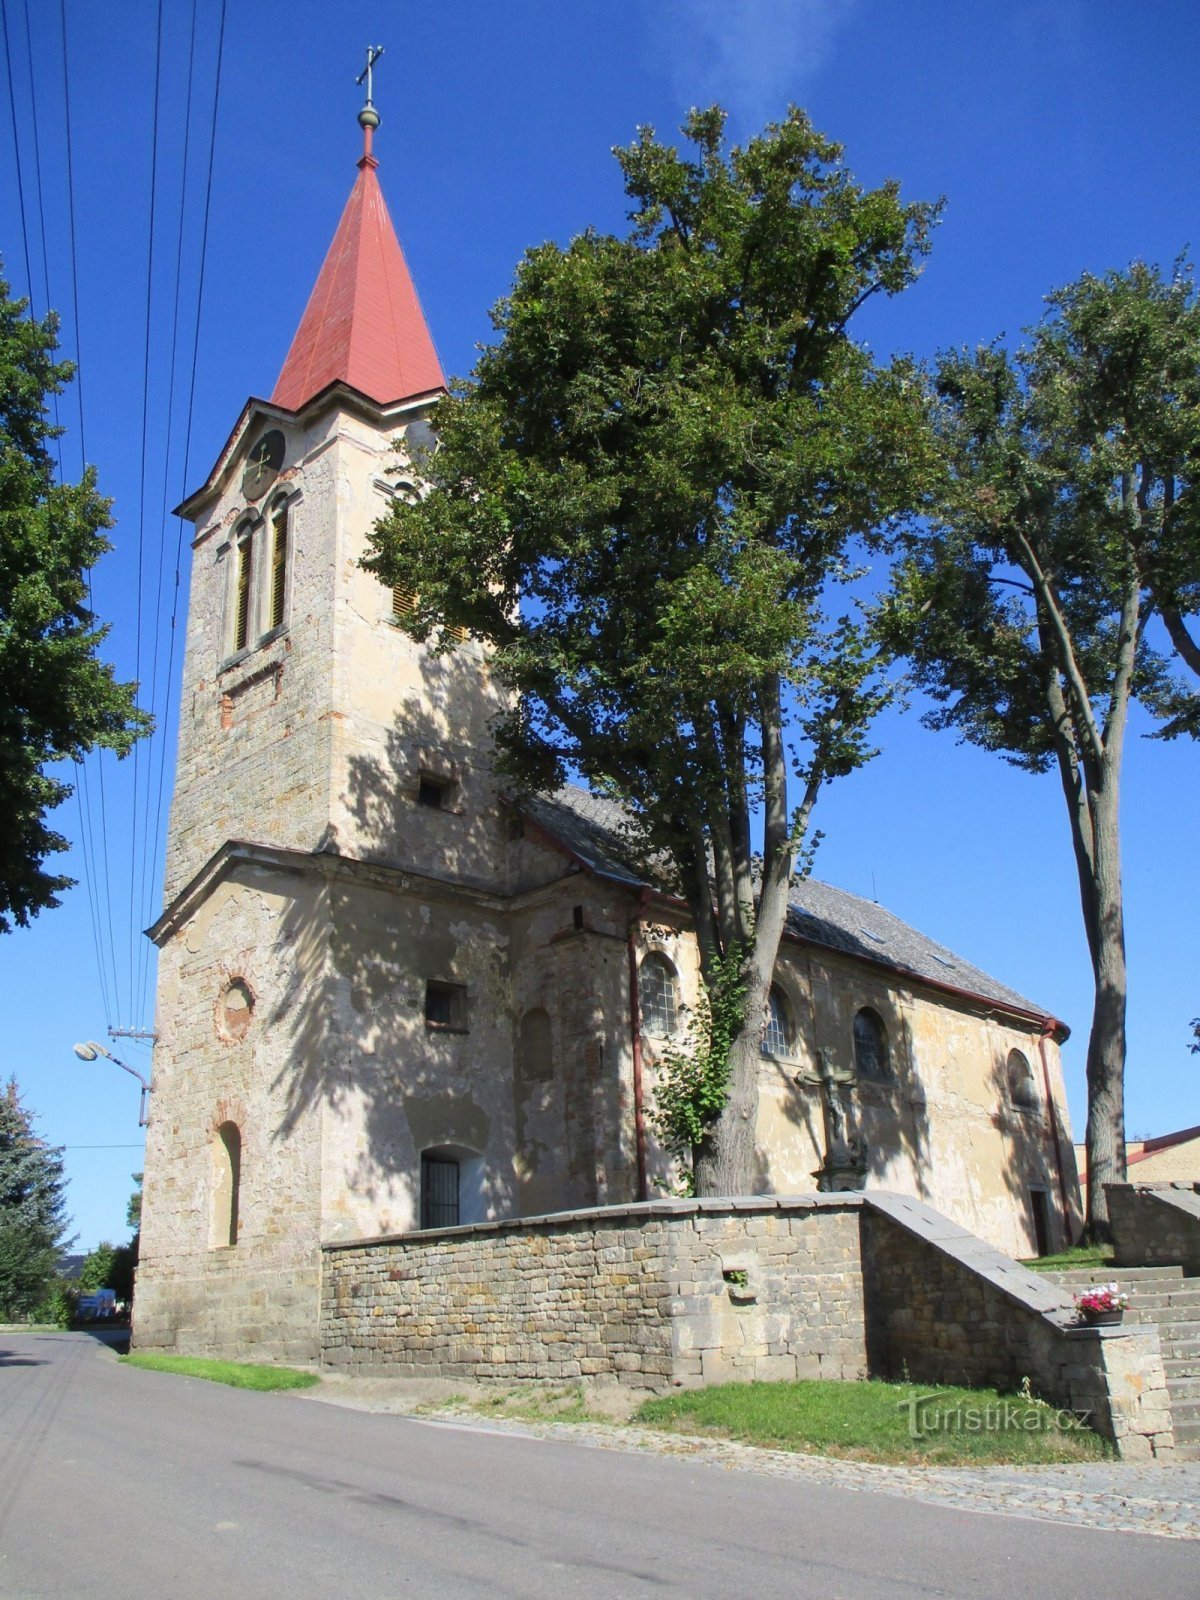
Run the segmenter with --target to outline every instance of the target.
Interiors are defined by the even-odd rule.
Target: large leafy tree
[[[1065,802],[1096,986],[1087,1062],[1088,1223],[1094,1233],[1107,1227],[1104,1182],[1124,1179],[1125,952],[1119,817],[1120,782],[1131,701],[1139,698],[1169,736],[1196,729],[1200,700],[1172,676],[1173,642],[1200,593],[1200,565],[1194,493],[1200,369],[1200,331],[1190,282],[1140,265],[1102,278],[1088,276],[1049,297],[1048,313],[1016,355],[997,346],[943,357],[937,370],[938,426],[947,466],[941,509],[900,567],[882,616],[893,644],[910,651],[917,680],[938,703],[927,719],[1033,773],[1057,770]]]
[[[20,1318],[35,1312],[47,1295],[59,1257],[67,1247],[62,1150],[49,1147],[36,1134],[31,1113],[22,1104],[15,1079],[0,1090],[0,1319]]]
[[[124,754],[149,723],[134,706],[134,686],[116,682],[111,667],[98,660],[98,648],[105,634],[87,604],[86,573],[109,547],[101,531],[110,525],[109,504],[97,494],[91,467],[77,484],[57,483],[48,445],[61,431],[48,421],[47,398],[61,392],[74,370],[69,363],[53,361],[57,324],[53,314],[39,322],[28,315],[28,301],[10,299],[7,285],[0,280],[0,817],[0,932],[25,923],[40,910],[58,904],[57,895],[73,881],[46,868],[46,858],[66,848],[67,841],[47,824],[47,814],[72,792],[69,785],[45,769],[101,745]]]
[[[866,632],[835,605],[837,581],[852,576],[854,542],[882,528],[917,499],[928,454],[922,395],[905,365],[879,366],[849,328],[865,302],[901,291],[916,278],[938,207],[901,202],[895,183],[865,191],[799,110],[740,148],[726,147],[723,112],[716,108],[689,116],[690,156],[657,141],[650,129],[617,155],[634,209],[628,238],[588,232],[568,246],[531,249],[493,318],[500,337],[434,415],[437,449],[423,464],[429,493],[380,521],[369,568],[418,592],[406,630],[424,640],[448,623],[488,640],[513,702],[495,733],[506,767],[521,785],[548,790],[572,770],[626,804],[644,863],[663,862],[694,917],[705,982],[728,1043],[716,1051],[717,1092],[705,1085],[693,1167],[701,1193],[745,1193],[756,1181],[754,1138],[758,1044],[793,871],[821,785],[868,759],[868,723],[883,698]]]

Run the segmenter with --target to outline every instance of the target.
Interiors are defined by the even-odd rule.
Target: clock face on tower
[[[265,493],[277,476],[283,461],[285,450],[285,441],[282,431],[274,429],[262,435],[249,454],[242,481],[242,492],[247,501],[257,500]]]

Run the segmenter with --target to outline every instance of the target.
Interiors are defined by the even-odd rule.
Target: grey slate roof
[[[905,923],[879,905],[817,880],[807,878],[793,887],[789,899],[788,930],[809,944],[846,954],[934,984],[959,990],[981,999],[1050,1020],[1052,1014]],[[641,887],[645,876],[630,866],[622,838],[623,808],[572,784],[551,796],[523,799],[519,808],[589,869],[631,887]]]

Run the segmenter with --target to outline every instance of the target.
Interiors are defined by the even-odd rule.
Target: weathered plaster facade
[[[468,639],[443,652],[413,643],[393,622],[394,594],[361,568],[370,528],[394,494],[417,493],[408,449],[427,440],[429,395],[385,404],[336,381],[297,408],[251,400],[205,485],[180,509],[195,525],[175,790],[167,852],[165,912],[151,933],[161,947],[155,1080],[148,1144],[135,1336],[139,1345],[316,1356],[322,1247],[407,1232],[450,1214],[460,1224],[635,1202],[674,1182],[646,1117],[664,1044],[638,1000],[639,971],[652,953],[669,963],[681,1030],[697,998],[696,947],[678,906],[646,889],[614,855],[595,801],[579,794],[517,807],[504,798],[493,769],[489,724],[502,702],[483,648]],[[867,1187],[917,1196],[1011,1253],[1036,1251],[1035,1196],[1045,1246],[1062,1245],[1079,1206],[1053,1020],[867,904],[842,895],[824,921],[802,908],[781,953],[777,985],[787,1020],[787,1046],[762,1057],[758,1138],[763,1193],[809,1193],[825,1147],[820,1090],[797,1082],[826,1052],[853,1077],[856,1021],[869,1008],[886,1040],[886,1071],[861,1075],[847,1101],[868,1149]],[[246,473],[274,435],[281,455],[262,483]],[[1029,1083],[1013,1092],[1012,1052],[1024,1062]]]

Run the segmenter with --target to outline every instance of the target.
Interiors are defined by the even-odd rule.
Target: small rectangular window
[[[431,980],[426,985],[424,1012],[426,1027],[433,1030],[466,1032],[467,1022],[466,991],[464,986]]]
[[[422,776],[420,780],[417,795],[418,805],[431,809],[444,809],[447,803],[448,785],[433,778]]]
[[[238,543],[238,558],[235,607],[234,651],[246,649],[249,639],[251,583],[252,537],[248,534]]]
[[[286,506],[281,506],[276,511],[272,520],[273,534],[270,628],[274,629],[283,625],[288,548],[288,512]]]
[[[415,613],[417,601],[416,591],[407,585],[397,584],[392,587],[392,614],[394,618],[408,617]]]

